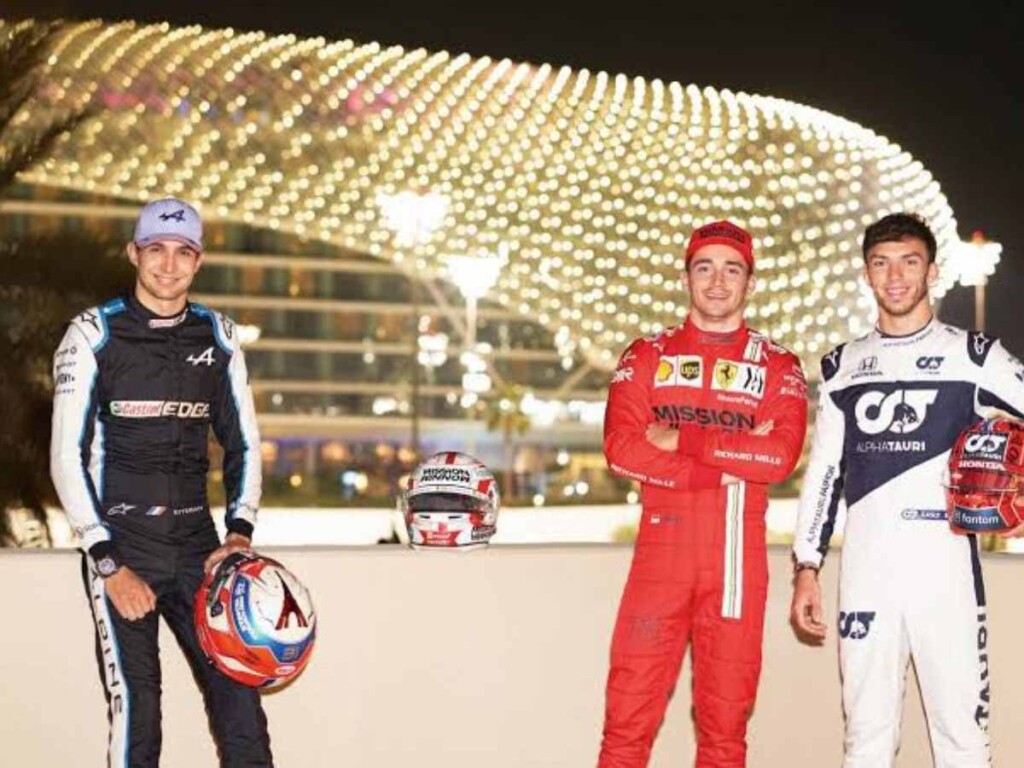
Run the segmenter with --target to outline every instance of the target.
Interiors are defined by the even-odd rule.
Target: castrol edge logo
[[[167,401],[122,401],[110,402],[110,411],[113,416],[124,418],[150,418],[173,417],[184,419],[206,418],[209,414],[210,406],[209,402]]]

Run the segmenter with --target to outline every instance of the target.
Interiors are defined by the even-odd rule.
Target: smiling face
[[[926,322],[931,314],[929,286],[937,277],[937,266],[929,260],[926,244],[916,237],[905,237],[898,241],[879,242],[872,246],[865,257],[865,278],[875,297],[879,307],[880,325],[888,323],[913,324]]]
[[[754,289],[755,282],[746,261],[737,250],[727,245],[715,243],[704,246],[693,254],[684,273],[684,280],[690,295],[690,314],[696,325],[705,330],[727,331],[734,330],[741,324],[747,299]]]
[[[189,289],[202,261],[202,254],[191,245],[174,239],[160,239],[140,245],[131,242],[128,246],[128,257],[137,270],[135,294],[142,304],[158,314],[166,316],[179,312],[185,305]]]

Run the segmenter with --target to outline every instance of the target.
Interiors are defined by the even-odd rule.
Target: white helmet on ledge
[[[468,550],[486,546],[495,532],[500,500],[496,479],[488,467],[471,456],[458,452],[441,452],[427,458],[411,475],[404,497],[404,516],[410,544],[414,549],[447,549]]]

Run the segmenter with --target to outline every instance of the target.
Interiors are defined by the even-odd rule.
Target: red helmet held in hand
[[[252,553],[238,552],[221,561],[206,577],[194,599],[195,624],[200,645],[213,664],[230,678],[252,687],[274,687],[285,683],[297,676],[308,663],[316,638],[316,616],[309,593],[301,581],[275,560]]]
[[[1001,417],[982,421],[962,431],[953,447],[948,463],[947,512],[951,527],[955,533],[1004,533],[1024,524],[1024,423],[1014,419]]]

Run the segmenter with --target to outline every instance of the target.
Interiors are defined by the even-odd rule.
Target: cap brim
[[[189,246],[199,252],[203,251],[202,244],[176,233],[168,233],[166,234],[155,234],[135,241],[136,245],[142,247],[159,241],[168,240],[179,242]]]

